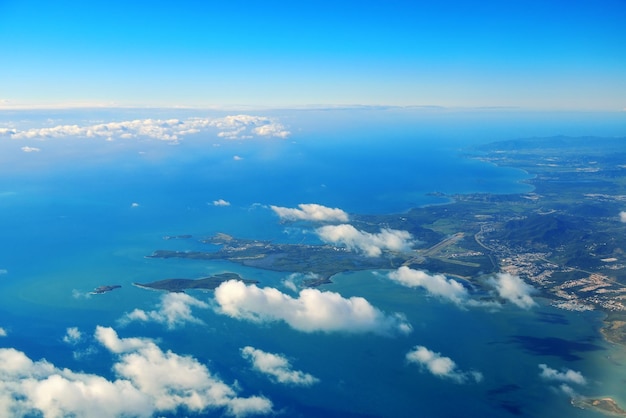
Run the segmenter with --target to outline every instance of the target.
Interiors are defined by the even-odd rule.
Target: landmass
[[[89,293],[94,294],[101,294],[109,292],[116,289],[121,288],[121,285],[103,285],[105,286],[100,286],[96,288],[91,292]]]
[[[508,272],[529,282],[558,308],[577,311],[600,310],[606,314],[603,336],[610,342],[626,344],[626,223],[622,214],[626,209],[626,138],[577,138],[555,137],[497,142],[467,151],[467,157],[522,170],[528,174],[529,191],[524,193],[500,194],[481,193],[448,195],[438,192],[432,193],[450,199],[447,204],[414,208],[405,213],[377,215],[351,214],[351,224],[361,230],[374,233],[386,228],[409,231],[417,243],[410,252],[384,251],[380,257],[369,257],[334,245],[285,244],[239,238],[221,234],[201,240],[207,247],[207,251],[186,251],[158,250],[148,257],[222,260],[257,268],[309,275],[303,286],[318,286],[330,283],[333,275],[348,271],[397,268],[402,265],[464,279],[479,287],[495,272]]]
[[[149,283],[133,283],[133,285],[143,288],[155,290],[162,290],[172,292],[183,292],[188,289],[205,290],[212,290],[216,288],[222,283],[229,280],[238,280],[248,284],[255,284],[259,281],[243,279],[239,274],[229,272],[198,279],[192,279],[178,278],[166,279]]]
[[[626,410],[622,409],[615,401],[615,400],[609,397],[592,398],[588,398],[580,397],[582,398],[577,398],[572,401],[573,405],[582,409],[586,409],[588,408],[596,410],[607,415],[623,417],[626,417]]]

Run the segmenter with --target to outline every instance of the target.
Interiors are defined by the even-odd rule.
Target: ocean
[[[434,194],[530,192],[527,173],[466,158],[466,147],[486,141],[483,136],[437,136],[417,129],[403,118],[390,129],[379,118],[361,126],[351,125],[353,119],[324,121],[323,115],[311,120],[292,114],[286,118],[292,132],[288,138],[226,139],[204,133],[191,134],[176,144],[158,140],[67,138],[28,143],[42,150],[30,153],[15,152],[15,142],[3,142],[6,162],[0,170],[0,228],[3,237],[0,258],[0,327],[7,335],[0,338],[0,347],[21,351],[33,361],[45,360],[57,368],[103,377],[111,382],[121,378],[118,358],[93,337],[97,326],[112,328],[123,338],[149,338],[163,350],[196,360],[244,397],[261,396],[270,400],[276,415],[310,417],[454,417],[465,416],[498,417],[592,417],[598,414],[571,406],[572,392],[587,396],[610,396],[626,405],[622,376],[626,376],[626,350],[604,342],[598,333],[602,317],[598,312],[569,312],[550,307],[549,302],[536,297],[537,306],[527,311],[508,304],[498,311],[481,308],[461,308],[414,289],[408,289],[388,280],[385,271],[346,272],[333,277],[333,283],[318,289],[338,293],[344,298],[362,297],[388,316],[399,312],[413,328],[408,335],[297,330],[283,322],[252,322],[217,313],[213,292],[190,291],[190,295],[208,306],[190,307],[194,319],[170,326],[158,321],[123,321],[131,311],[155,312],[163,303],[163,294],[131,285],[170,278],[197,278],[228,271],[297,297],[284,283],[288,274],[244,267],[230,262],[147,258],[155,249],[202,250],[208,248],[198,240],[222,232],[237,237],[287,243],[320,243],[310,223],[282,223],[269,205],[294,208],[303,203],[314,203],[356,214],[400,213],[418,206],[448,203],[448,199]],[[316,377],[316,383],[307,386],[279,383],[251,367],[240,351],[247,346],[286,357],[293,368]],[[406,353],[420,346],[454,360],[457,380],[439,376],[407,360]],[[220,406],[200,410],[155,408],[154,416],[219,416],[238,413]],[[541,364],[561,373],[569,369],[585,376],[585,385],[541,378]],[[101,295],[89,294],[97,286],[115,284],[123,287]],[[163,236],[193,235],[187,239],[163,240]],[[10,377],[0,375],[7,391]],[[76,338],[69,337],[69,328],[77,330]]]

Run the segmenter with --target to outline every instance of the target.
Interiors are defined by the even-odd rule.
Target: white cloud
[[[171,292],[163,295],[159,304],[158,310],[146,311],[140,309],[136,309],[131,312],[126,314],[121,320],[122,323],[133,321],[137,321],[146,322],[151,321],[166,324],[168,328],[172,329],[187,322],[198,323],[202,323],[201,320],[193,316],[191,307],[196,307],[205,309],[210,306],[206,303],[194,298],[186,293],[178,292]]]
[[[45,139],[70,137],[95,138],[101,138],[109,141],[115,138],[127,139],[144,137],[173,142],[177,142],[185,136],[217,128],[219,132],[218,136],[230,139],[240,139],[258,137],[269,137],[286,138],[291,134],[284,126],[274,119],[259,116],[243,115],[236,115],[217,119],[199,118],[189,118],[185,120],[173,119],[164,120],[156,119],[140,119],[129,121],[111,122],[84,126],[76,125],[59,125],[50,127],[21,130],[4,128],[0,129],[0,135],[9,136],[14,139]]]
[[[22,151],[28,153],[35,152],[39,152],[40,150],[40,148],[27,146],[20,147]]]
[[[435,376],[442,378],[450,379],[458,383],[475,382],[481,382],[483,379],[482,373],[475,371],[462,371],[458,369],[456,364],[452,359],[443,356],[439,353],[434,352],[423,346],[415,346],[413,350],[409,351],[406,355],[407,361],[417,364],[421,366]]]
[[[97,327],[95,337],[103,346],[116,355],[116,361],[113,368],[116,380],[109,380],[97,375],[58,368],[45,360],[33,361],[22,352],[11,348],[0,349],[0,416],[43,416],[47,418],[60,418],[69,416],[102,418],[117,417],[135,417],[146,418],[183,409],[193,413],[204,413],[218,408],[237,417],[255,414],[272,412],[272,403],[263,396],[239,397],[236,390],[211,374],[207,367],[191,357],[163,351],[151,340],[135,338],[120,338],[112,328]]]
[[[298,298],[294,298],[274,288],[267,287],[262,289],[254,285],[247,285],[242,282],[233,280],[222,283],[215,291],[215,299],[219,306],[218,312],[225,314],[234,318],[258,322],[284,321],[294,329],[305,332],[334,332],[339,331],[357,333],[372,332],[382,334],[397,332],[406,334],[411,331],[410,325],[398,314],[389,316],[372,306],[366,299],[359,297],[343,298],[340,294],[332,292],[323,292],[317,289],[305,289],[300,291]]]
[[[218,136],[229,139],[248,139],[255,136],[270,137],[275,137],[285,139],[291,134],[284,126],[275,120],[267,117],[244,115],[234,115],[210,121],[210,126],[214,126],[221,131]]]
[[[335,221],[340,222],[348,222],[348,214],[342,210],[337,208],[331,208],[316,204],[298,204],[299,209],[274,206],[269,207],[282,219],[291,221],[302,220],[312,221],[331,222]]]
[[[388,276],[390,279],[408,287],[420,287],[425,289],[432,295],[446,299],[456,304],[461,305],[467,302],[469,295],[467,289],[460,283],[451,279],[447,279],[443,274],[430,275],[422,271],[410,269],[408,266],[403,266],[394,271],[389,273]]]
[[[79,342],[82,338],[82,334],[78,328],[76,327],[71,327],[67,328],[65,336],[63,337],[63,341],[69,344],[75,344]]]
[[[212,375],[208,369],[194,358],[187,356],[181,356],[170,351],[164,352],[150,340],[135,338],[120,338],[112,328],[98,327],[96,331],[96,338],[109,350],[119,355],[119,361],[114,365],[114,370],[119,377],[126,380],[151,399],[155,409],[159,411],[171,411],[182,406],[192,411],[200,412],[215,407],[223,407],[231,414],[237,416],[271,412],[272,404],[267,398],[256,396],[245,398],[238,398],[234,389]]]
[[[131,203],[131,207],[134,208],[136,208],[140,206],[140,204],[136,202],[132,202],[134,203]]]
[[[307,373],[293,369],[288,359],[281,355],[270,353],[248,346],[247,346],[241,349],[241,353],[243,357],[251,362],[254,369],[269,376],[273,380],[279,383],[303,386],[309,386],[319,382],[319,379]]]
[[[541,369],[540,377],[546,380],[556,381],[560,382],[573,384],[584,385],[587,383],[585,378],[580,372],[569,369],[564,369],[561,371],[556,370],[549,367],[545,364],[539,364],[539,368]]]
[[[235,155],[234,157],[233,155],[233,160],[235,161],[239,161],[243,160],[243,157],[239,156],[240,155]]]
[[[511,302],[517,306],[524,309],[529,309],[537,304],[530,295],[535,292],[535,289],[530,285],[526,283],[520,278],[507,273],[498,273],[495,278],[491,278],[488,283],[495,287],[497,292],[500,297]]]
[[[621,211],[619,217],[620,215],[620,220],[621,222],[625,222],[626,224],[626,211]]]
[[[340,225],[327,225],[316,229],[317,235],[325,242],[334,244],[345,245],[348,249],[362,252],[366,255],[372,257],[380,256],[384,250],[409,252],[413,244],[412,237],[410,233],[406,231],[382,228],[379,233],[370,233],[358,230],[351,225],[347,224]]]
[[[217,199],[219,200],[215,200],[211,203],[215,206],[230,206],[230,202],[227,201],[223,199]]]
[[[0,328],[0,337],[4,337],[7,336],[7,333],[5,329],[1,327]]]

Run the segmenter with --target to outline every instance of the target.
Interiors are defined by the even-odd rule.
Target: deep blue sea
[[[388,126],[383,116],[360,126],[352,124],[358,117],[325,119],[322,113],[311,120],[291,113],[284,121],[293,133],[287,139],[259,138],[228,140],[204,133],[187,136],[177,144],[151,139],[118,139],[69,138],[24,142],[2,138],[3,165],[0,169],[0,327],[7,335],[0,337],[0,348],[15,348],[34,361],[44,359],[57,368],[101,376],[111,381],[121,378],[114,368],[117,359],[93,338],[96,326],[113,327],[121,337],[150,337],[162,350],[194,358],[244,397],[258,395],[271,400],[275,415],[292,417],[595,417],[597,413],[573,407],[560,382],[540,378],[540,363],[558,371],[575,370],[585,376],[587,384],[571,387],[584,396],[611,396],[625,404],[626,350],[604,343],[598,332],[602,315],[557,310],[538,297],[538,307],[526,311],[509,305],[498,311],[458,307],[387,280],[384,272],[341,273],[320,290],[338,292],[344,297],[360,296],[385,313],[402,313],[414,329],[409,335],[384,336],[371,333],[301,332],[279,322],[258,324],[216,313],[212,292],[189,292],[192,296],[211,305],[209,309],[190,308],[201,323],[188,322],[172,328],[158,322],[120,322],[133,309],[157,310],[163,294],[137,288],[131,284],[171,278],[197,278],[229,270],[295,296],[283,283],[288,274],[242,267],[228,262],[145,258],[156,249],[205,250],[199,239],[221,232],[239,237],[286,242],[320,243],[311,232],[315,225],[281,223],[268,205],[293,208],[302,203],[315,203],[357,214],[404,212],[414,206],[448,203],[427,193],[517,193],[531,190],[523,181],[529,174],[511,168],[497,167],[465,156],[466,147],[496,139],[475,129],[466,135],[455,132],[437,135],[435,120],[426,131],[415,127],[406,116]],[[320,381],[307,387],[277,383],[252,368],[239,352],[245,345],[288,357],[293,368],[313,375]],[[435,376],[404,358],[416,346],[424,346],[454,360],[459,370],[481,372],[482,381],[461,383]],[[186,409],[156,411],[155,416],[223,416],[228,411],[218,406],[196,414]],[[88,295],[96,286],[118,283],[122,288],[100,295]],[[64,341],[69,327],[81,332],[75,342]],[[41,152],[20,152],[22,144],[41,148]],[[193,238],[164,240],[163,236],[191,234]],[[231,203],[228,207],[213,205],[219,198]],[[9,377],[0,374],[6,387]]]

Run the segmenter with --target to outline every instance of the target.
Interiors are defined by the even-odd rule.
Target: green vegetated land
[[[380,269],[394,269],[402,265],[472,281],[477,286],[495,272],[507,272],[520,277],[538,289],[558,307],[571,310],[603,310],[608,314],[603,332],[608,341],[626,342],[626,227],[619,214],[626,209],[626,138],[579,138],[553,137],[497,142],[468,151],[467,156],[499,165],[525,170],[530,176],[525,182],[533,186],[532,192],[519,194],[471,194],[447,196],[452,203],[416,208],[401,214],[375,215],[353,214],[349,223],[361,230],[377,234],[383,227],[411,232],[416,244],[411,252],[384,252],[380,257],[371,257],[337,246],[284,244],[235,238],[222,233],[202,241],[213,248],[206,251],[155,251],[151,257],[225,260],[256,268],[309,274],[303,286],[317,286],[328,283],[333,275],[345,271]]]

